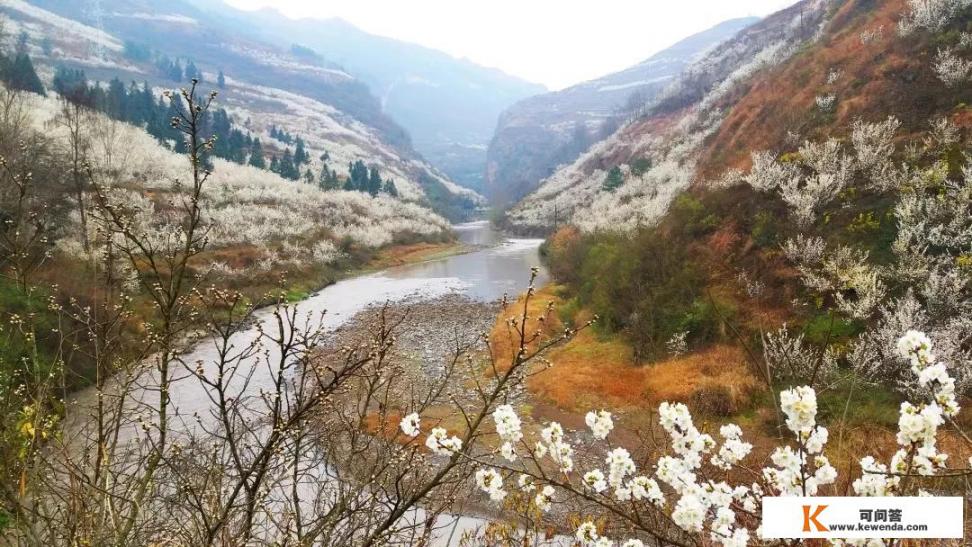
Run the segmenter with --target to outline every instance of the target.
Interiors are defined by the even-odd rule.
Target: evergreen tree
[[[313,184],[314,182],[314,176],[310,168],[306,169],[303,176],[304,180],[307,184]]]
[[[398,197],[398,193],[397,188],[393,180],[389,179],[384,182],[383,191],[385,193],[392,197]]]
[[[202,82],[202,73],[197,67],[191,59],[187,63],[185,70],[185,77],[188,81],[194,78],[201,82]]]
[[[178,60],[176,60],[169,66],[168,71],[168,79],[178,82],[183,82],[184,73],[182,68]]]
[[[300,172],[296,165],[294,164],[293,157],[289,149],[285,149],[277,164],[277,173],[283,177],[292,180],[298,180],[300,177]]]
[[[113,78],[109,83],[107,94],[105,98],[105,103],[102,109],[108,116],[114,119],[123,120],[127,121],[125,109],[125,105],[127,97],[126,91],[123,83],[117,78]]]
[[[369,179],[369,170],[362,160],[358,160],[349,164],[349,176],[344,186],[344,190],[359,191],[367,191]]]
[[[29,36],[26,31],[21,31],[18,36],[16,44],[15,53],[18,55],[23,54],[27,52],[27,47]]]
[[[296,165],[300,166],[309,161],[309,157],[305,150],[303,138],[297,137],[296,140],[296,147],[294,157],[294,161]]]
[[[263,154],[262,148],[259,139],[254,139],[251,145],[250,150],[249,165],[262,169],[266,169],[266,163]]]
[[[602,186],[605,191],[612,191],[621,186],[624,182],[623,174],[619,166],[614,166],[609,172]]]
[[[224,89],[225,87],[225,78],[224,74],[222,70],[218,71],[217,84],[220,89]]]
[[[270,171],[274,172],[279,174],[279,162],[276,156],[272,156],[270,164]]]
[[[84,71],[79,69],[72,69],[62,66],[58,66],[55,70],[55,74],[52,83],[52,88],[66,100],[73,103],[82,104],[89,107],[95,107],[94,95],[87,82]]]
[[[3,78],[8,87],[35,93],[42,95],[46,95],[44,87],[35,70],[30,58],[25,51],[17,54],[12,63],[5,67]]]
[[[370,175],[367,184],[366,189],[369,194],[376,197],[381,190],[382,190],[383,184],[378,168],[374,165],[370,171]]]

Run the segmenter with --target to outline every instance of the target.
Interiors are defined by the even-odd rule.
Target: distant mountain
[[[487,148],[500,113],[518,100],[547,91],[544,87],[433,49],[367,33],[341,19],[289,19],[273,9],[246,12],[228,7],[220,0],[196,0],[194,5],[223,19],[232,18],[235,27],[285,48],[305,48],[325,61],[343,68],[367,84],[379,99],[382,110],[407,130],[417,151],[457,182],[473,189],[481,189]]]
[[[738,188],[738,181],[753,168],[754,153],[799,164],[803,144],[828,142],[847,151],[862,134],[861,124],[885,123],[891,115],[901,137],[930,143],[947,141],[972,127],[972,85],[948,85],[942,75],[950,76],[937,59],[949,50],[964,63],[969,50],[962,42],[965,29],[972,28],[972,6],[958,11],[948,27],[919,32],[896,31],[911,11],[921,6],[900,0],[886,2],[826,0],[803,0],[739,32],[688,68],[659,97],[648,110],[542,181],[538,188],[508,211],[506,223],[517,231],[542,234],[569,223],[585,231],[632,231],[672,219],[670,207],[686,189],[695,197],[711,196],[728,187]],[[822,218],[830,234],[852,234],[857,230],[837,223],[857,215],[881,217],[882,228],[889,226],[886,197],[855,190],[841,191],[841,199]],[[781,210],[779,197],[750,190],[721,197],[739,222],[731,227],[714,225],[720,234],[744,234],[737,240],[748,246],[759,230],[735,200],[767,218]],[[961,160],[950,158],[938,164],[953,173],[960,172]],[[922,147],[909,148],[905,157],[920,156]],[[888,244],[883,237],[870,237],[874,244]],[[774,219],[768,225],[780,230]]]
[[[630,68],[570,87],[563,90],[531,97],[515,104],[502,114],[489,147],[485,191],[492,202],[503,205],[515,202],[537,187],[540,181],[551,174],[558,165],[570,163],[594,143],[611,134],[621,122],[649,103],[687,67],[716,46],[760,19],[751,17],[730,20],[685,39]]]
[[[481,200],[474,192],[458,186],[414,151],[408,132],[383,111],[382,101],[372,94],[367,83],[349,71],[305,48],[285,46],[268,39],[255,22],[246,22],[247,13],[236,11],[216,1],[202,5],[182,0],[161,3],[148,0],[108,0],[65,2],[58,0],[4,0],[0,10],[8,18],[8,37],[27,32],[32,55],[48,81],[55,66],[84,69],[87,78],[104,82],[116,77],[124,83],[145,81],[156,88],[171,88],[186,85],[186,79],[175,80],[159,64],[176,62],[185,67],[190,61],[204,73],[205,88],[216,87],[218,72],[225,73],[225,85],[220,91],[219,104],[227,109],[233,125],[258,138],[272,155],[294,146],[271,135],[271,127],[302,138],[306,144],[312,178],[321,170],[324,162],[340,176],[346,176],[351,162],[360,160],[379,169],[383,177],[394,180],[402,199],[428,206],[453,219],[465,218]]]

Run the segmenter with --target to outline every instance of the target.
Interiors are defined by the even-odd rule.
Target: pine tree
[[[217,82],[218,87],[222,89],[226,88],[225,87],[225,78],[224,74],[222,70],[221,69],[218,73]]]
[[[389,179],[384,182],[383,191],[385,193],[392,197],[398,197],[399,195],[395,184],[393,180]]]
[[[262,148],[259,139],[254,139],[251,145],[250,150],[249,165],[262,169],[266,169],[266,163],[263,154]]]
[[[621,186],[624,182],[624,178],[621,170],[618,166],[614,166],[609,172],[602,186],[605,191],[612,191]]]
[[[344,190],[359,191],[368,191],[369,171],[363,161],[359,160],[349,164],[349,176],[344,186]]]
[[[183,81],[184,73],[182,68],[178,60],[175,60],[169,67],[168,71],[168,75],[169,79],[174,81],[179,82]]]
[[[289,149],[285,149],[277,164],[278,169],[277,171],[280,176],[292,180],[298,180],[300,177],[300,172],[296,165],[294,164],[293,157]]]
[[[305,150],[303,138],[297,137],[296,140],[296,147],[294,157],[294,161],[296,165],[300,166],[309,161],[309,157]]]
[[[369,194],[376,197],[381,190],[382,190],[383,184],[378,168],[374,165],[370,171],[370,175],[367,184],[366,189]]]
[[[14,61],[5,69],[4,80],[8,87],[35,93],[42,95],[46,95],[44,87],[35,70],[30,58],[26,52],[21,52],[16,55]]]

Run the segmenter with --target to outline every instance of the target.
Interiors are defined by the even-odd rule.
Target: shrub
[[[732,416],[739,411],[739,407],[729,386],[716,382],[706,382],[699,385],[692,394],[689,403],[693,409],[702,414],[711,416],[726,417]]]

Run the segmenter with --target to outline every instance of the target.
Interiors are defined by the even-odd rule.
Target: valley
[[[0,1],[0,416],[0,543],[14,545],[338,545],[533,546],[962,545],[972,533],[972,96],[972,3],[968,0],[808,0],[734,11],[719,24],[700,16],[680,37],[627,68],[554,90],[457,55],[364,30],[326,9],[364,18],[349,6],[205,0]],[[825,529],[765,537],[767,508],[773,499],[825,497],[854,502],[959,497],[966,511],[936,523],[910,512],[907,528],[842,538]],[[690,19],[687,7],[654,8],[645,27]],[[554,40],[557,24],[535,30]]]

